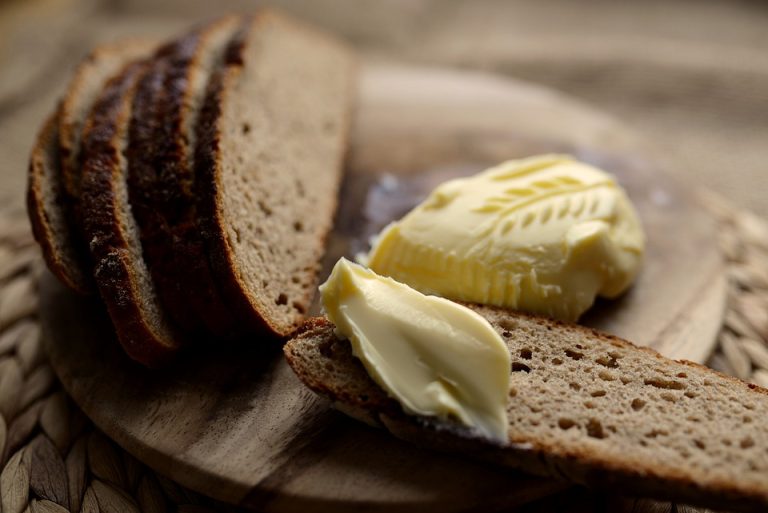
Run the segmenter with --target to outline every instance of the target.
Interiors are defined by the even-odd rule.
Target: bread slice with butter
[[[349,341],[337,338],[332,324],[324,318],[310,319],[284,349],[287,360],[300,379],[315,392],[329,398],[339,410],[413,443],[443,451],[457,451],[476,458],[546,476],[623,493],[669,499],[743,511],[765,511],[768,506],[768,428],[764,421],[768,413],[768,394],[766,390],[690,362],[668,360],[652,350],[588,328],[491,307],[471,305],[472,309],[486,318],[505,341],[511,354],[511,375],[507,406],[509,442],[501,445],[477,436],[461,425],[408,414],[375,383],[352,353]]]

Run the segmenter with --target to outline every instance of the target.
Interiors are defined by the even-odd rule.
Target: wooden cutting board
[[[562,489],[563,485],[450,456],[417,449],[333,411],[299,383],[276,350],[263,350],[264,344],[188,354],[165,372],[150,372],[129,361],[121,352],[100,304],[70,295],[49,275],[42,282],[44,335],[53,366],[70,394],[100,428],[143,462],[184,485],[218,499],[267,511],[464,511],[481,506],[486,511],[505,509]],[[448,178],[473,173],[505,159],[545,152],[568,152],[617,174],[637,206],[648,235],[647,262],[636,286],[619,301],[599,303],[584,322],[655,348],[668,355],[702,361],[710,350],[720,326],[725,297],[724,268],[715,246],[713,223],[693,201],[689,188],[675,182],[673,170],[661,167],[623,125],[561,95],[523,83],[465,72],[371,65],[362,69],[359,104],[337,226],[329,242],[325,273],[339,256],[364,251],[368,237],[415,204],[436,184]]]

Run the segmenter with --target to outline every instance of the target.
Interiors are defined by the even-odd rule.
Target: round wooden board
[[[185,486],[221,500],[265,511],[437,511],[444,513],[481,507],[489,511],[505,509],[561,489],[563,485],[450,456],[422,451],[336,413],[299,383],[276,350],[264,351],[257,340],[250,348],[217,348],[216,352],[189,352],[172,367],[161,372],[148,371],[129,361],[121,352],[100,304],[77,298],[47,275],[41,286],[44,337],[54,367],[68,392],[102,430],[142,461]],[[599,303],[584,322],[654,347],[668,355],[701,361],[711,348],[720,325],[725,298],[723,265],[714,243],[714,225],[692,200],[691,194],[653,161],[627,129],[597,112],[553,92],[513,81],[462,72],[376,65],[363,67],[353,142],[336,228],[330,238],[325,273],[337,258],[365,249],[367,238],[387,222],[403,213],[439,182],[450,177],[472,173],[501,160],[545,152],[569,152],[616,173],[637,206],[648,234],[648,258],[638,283],[620,301]]]

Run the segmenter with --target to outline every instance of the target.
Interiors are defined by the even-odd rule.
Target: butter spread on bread
[[[501,446],[475,436],[463,427],[408,413],[373,380],[353,353],[349,342],[336,336],[333,324],[324,318],[309,319],[298,336],[283,347],[289,364],[301,380],[314,391],[330,399],[336,408],[366,423],[386,429],[395,436],[424,447],[462,453],[476,459],[625,494],[675,500],[729,511],[768,512],[768,404],[768,391],[690,362],[668,360],[654,351],[588,328],[488,306],[468,305],[489,322],[505,342],[511,358],[509,390],[505,401],[508,414],[508,443]]]
[[[354,353],[361,361],[372,378],[411,414],[457,420],[485,437],[504,443],[507,439],[506,399],[509,387],[510,355],[503,340],[483,317],[462,305],[434,296],[427,296],[390,278],[381,277],[369,270],[342,258],[336,264],[329,278],[320,288],[323,306],[328,316],[335,324],[339,335],[350,339]]]
[[[505,162],[472,177],[448,181],[433,191],[426,200],[399,221],[388,226],[373,245],[367,263],[372,270],[407,284],[423,292],[457,300],[501,306],[546,315],[563,320],[575,320],[592,305],[596,296],[616,297],[628,288],[639,271],[644,247],[644,236],[639,219],[626,194],[609,174],[566,156],[547,155]]]

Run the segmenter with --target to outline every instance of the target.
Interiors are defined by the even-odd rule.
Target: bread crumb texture
[[[625,465],[639,469],[652,467],[663,472],[686,472],[699,483],[738,480],[744,485],[765,485],[768,478],[768,430],[762,421],[768,412],[767,393],[746,393],[754,386],[717,374],[695,364],[667,360],[651,351],[637,348],[621,340],[585,330],[557,329],[547,323],[501,317],[496,313],[492,323],[508,344],[512,357],[508,410],[510,441],[535,439],[564,453],[583,453],[603,461],[622,461]],[[491,318],[495,314],[480,311]]]

